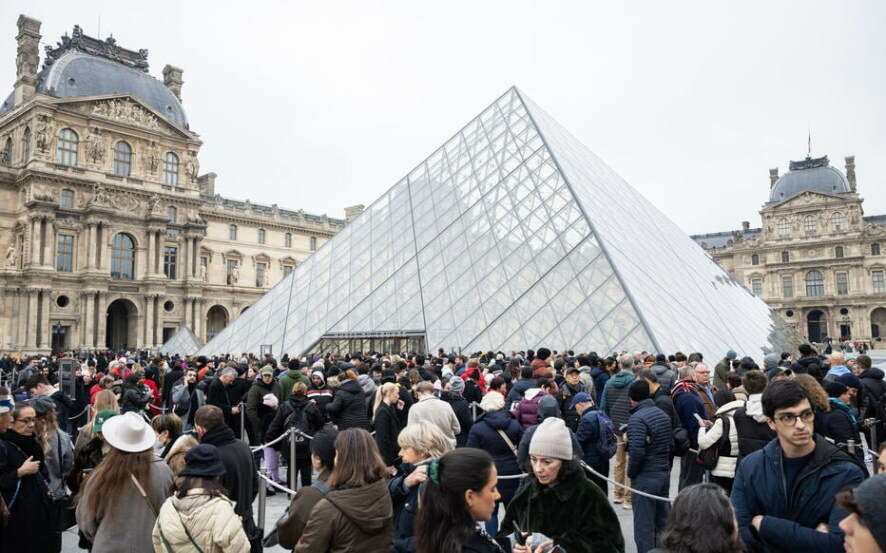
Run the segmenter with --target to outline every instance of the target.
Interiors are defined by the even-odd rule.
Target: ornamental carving
[[[86,206],[98,205],[99,206],[108,206],[110,203],[108,192],[104,187],[96,183],[93,185],[92,194],[86,203]]]
[[[100,129],[90,129],[90,132],[84,141],[85,151],[88,160],[95,164],[100,164],[104,161],[105,153],[107,146],[106,141],[102,138]]]
[[[138,212],[142,202],[131,193],[117,193],[111,196],[111,205],[119,210],[135,213]]]
[[[35,144],[38,151],[45,154],[48,151],[51,138],[53,134],[53,127],[47,115],[40,115],[38,118],[39,122],[36,128],[34,135]]]
[[[155,174],[160,164],[160,153],[156,143],[152,141],[141,156],[141,160],[142,166],[145,172],[151,174]]]
[[[197,158],[196,152],[189,152],[189,157],[186,163],[186,172],[188,176],[191,183],[196,183],[199,173],[199,162]]]
[[[115,99],[109,100],[99,101],[87,107],[91,112],[91,114],[132,124],[153,130],[161,130],[160,119],[151,112],[143,107],[139,104],[127,100]]]

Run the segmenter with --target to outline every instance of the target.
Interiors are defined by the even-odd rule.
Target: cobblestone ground
[[[633,511],[623,509],[621,505],[613,504],[615,511],[618,516],[626,544],[626,553],[637,553],[633,538]],[[267,498],[267,512],[265,526],[267,531],[273,528],[276,521],[283,513],[289,503],[289,497],[279,492],[276,496]],[[64,534],[62,553],[79,553],[83,551],[77,547],[77,536],[76,531],[72,529]],[[886,350],[872,352],[874,363],[878,367],[886,369]],[[679,471],[679,463],[677,463],[671,475],[671,497],[676,496]],[[264,550],[270,553],[282,553],[287,551],[278,546]],[[257,517],[258,509],[256,504],[253,509]],[[610,484],[610,499],[612,493]]]

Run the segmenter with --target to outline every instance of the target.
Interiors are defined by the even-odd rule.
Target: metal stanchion
[[[240,429],[241,439],[248,444],[249,442],[248,436],[246,432],[245,419],[244,405],[242,402],[238,404],[239,410],[238,408],[240,420]]]
[[[855,454],[856,450],[856,441],[851,439],[847,441],[847,448],[849,453],[853,455]]]
[[[258,503],[258,528],[264,531],[265,526],[266,512],[267,489],[267,485],[263,479],[259,478]]]
[[[471,404],[472,418],[473,421],[476,421],[477,417],[477,413],[476,411],[477,407],[477,403],[476,402],[472,402]]]
[[[296,481],[297,477],[296,464],[296,445],[297,428],[294,427],[289,429],[290,435],[290,448],[289,471],[289,481],[290,489],[296,490]]]

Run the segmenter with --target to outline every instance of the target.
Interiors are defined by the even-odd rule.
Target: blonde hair
[[[398,384],[387,382],[378,387],[374,401],[372,410],[373,414],[373,421],[374,421],[379,406],[383,400],[384,397],[393,390],[398,388]]]
[[[117,398],[113,391],[110,389],[105,389],[96,394],[94,406],[93,407],[89,419],[90,423],[89,426],[91,429],[91,424],[99,411],[104,410],[111,409],[118,413],[119,413],[119,406]]]
[[[399,447],[409,447],[415,450],[416,452],[429,458],[439,458],[452,449],[452,445],[449,440],[436,425],[426,421],[423,421],[407,425],[398,436],[397,442]]]

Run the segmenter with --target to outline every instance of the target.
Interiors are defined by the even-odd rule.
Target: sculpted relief
[[[95,164],[101,164],[105,158],[106,142],[102,137],[99,129],[91,129],[84,141],[85,152],[88,160]]]
[[[90,109],[87,105],[87,109],[94,115],[97,115],[111,119],[120,120],[139,126],[154,130],[161,130],[160,120],[155,115],[137,103],[126,100],[118,99],[114,99],[93,103]]]

